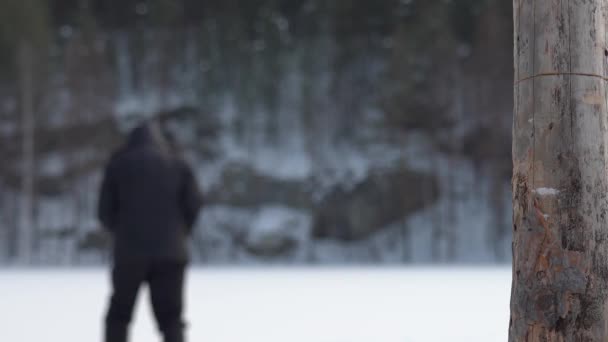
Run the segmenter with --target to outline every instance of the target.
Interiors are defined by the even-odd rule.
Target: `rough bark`
[[[515,114],[513,128],[513,275],[509,340],[514,342],[587,341],[608,341],[608,229],[606,214],[608,208],[607,147],[606,44],[606,0],[514,0],[515,39]]]

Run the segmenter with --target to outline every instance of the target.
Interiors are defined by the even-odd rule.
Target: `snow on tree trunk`
[[[607,147],[606,44],[606,2],[598,0],[514,0],[515,38],[515,114],[513,128],[513,205],[514,209],[513,276],[509,341],[515,342],[528,341],[605,341],[608,336],[608,231],[607,212],[608,206]]]
[[[19,68],[22,121],[22,173],[21,190],[20,199],[21,197],[19,220],[18,243],[18,258],[20,263],[26,264],[31,262],[33,245],[33,237],[34,175],[34,131],[35,123],[34,121],[33,66],[33,53],[31,44],[24,40],[20,45],[18,55],[19,61]]]

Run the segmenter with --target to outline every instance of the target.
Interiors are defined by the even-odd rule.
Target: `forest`
[[[2,0],[0,8],[0,263],[95,264],[107,261],[109,240],[95,216],[101,171],[134,122],[151,117],[161,118],[166,134],[196,170],[206,203],[197,223],[192,244],[194,262],[217,264],[454,263],[509,263],[511,258],[511,138],[513,103],[513,4],[496,0],[334,0]]]

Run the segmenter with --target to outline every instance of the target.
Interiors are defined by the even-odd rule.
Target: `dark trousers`
[[[150,291],[150,298],[154,314],[158,327],[164,338],[164,342],[184,342],[184,324],[182,318],[185,263],[181,262],[122,261],[115,263],[112,272],[112,280],[113,290],[105,322],[105,342],[127,342],[129,326],[139,289],[142,284],[147,283]]]

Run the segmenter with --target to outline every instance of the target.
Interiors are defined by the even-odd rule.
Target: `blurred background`
[[[109,261],[109,239],[102,231],[95,215],[101,172],[109,156],[121,143],[133,121],[160,116],[165,131],[195,169],[207,202],[193,234],[192,257],[195,263],[218,265],[265,264],[509,264],[511,256],[511,211],[512,29],[512,3],[498,0],[94,0],[0,0],[0,264],[69,265],[97,265]]]

